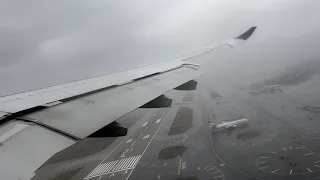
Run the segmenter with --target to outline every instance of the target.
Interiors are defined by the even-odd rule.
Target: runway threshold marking
[[[312,170],[307,167],[306,169],[310,172],[314,172]]]
[[[122,159],[109,162],[101,164],[94,169],[85,179],[87,179],[95,177],[113,173],[127,170],[131,169],[136,166],[141,157],[141,155],[137,155],[137,156],[130,157]]]

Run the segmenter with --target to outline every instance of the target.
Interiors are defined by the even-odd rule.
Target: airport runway
[[[263,81],[263,77],[253,77],[261,83],[274,82],[284,84],[279,88],[270,83],[255,89],[249,82],[250,70],[242,70],[235,73],[231,63],[224,67],[217,62],[210,65],[206,65],[202,67],[206,73],[197,79],[198,83],[197,89],[192,91],[171,90],[165,95],[173,100],[171,108],[137,109],[117,121],[130,129],[126,137],[108,138],[88,138],[57,154],[38,170],[33,180],[41,180],[45,179],[60,180],[68,179],[73,180],[129,180],[159,179],[200,180],[210,179],[223,180],[243,180],[250,179],[267,180],[271,179],[310,180],[320,179],[320,133],[319,128],[320,108],[316,106],[318,101],[316,95],[319,90],[320,77],[315,75],[311,80],[298,68],[293,68],[293,73],[285,74],[274,80]],[[223,121],[231,121],[242,118],[250,119],[247,123],[232,129],[217,130],[209,127],[209,123],[219,124]],[[213,54],[205,54],[203,60],[210,60]],[[299,67],[308,67],[308,64]],[[314,67],[313,63],[309,67]]]
[[[289,106],[290,100],[281,95],[263,96],[252,96],[245,90],[237,90],[233,87],[224,86],[222,80],[219,88],[214,88],[200,82],[195,91],[182,91],[172,90],[165,95],[173,100],[172,107],[155,109],[138,109],[118,121],[130,126],[128,136],[115,138],[107,145],[97,152],[84,157],[76,150],[67,152],[64,156],[79,153],[77,158],[52,162],[37,173],[34,179],[68,179],[99,180],[112,179],[116,180],[171,179],[191,180],[204,179],[230,180],[235,179],[320,179],[320,164],[319,147],[316,128],[311,124],[297,123],[297,119],[290,119],[294,114],[306,117],[305,111],[297,110],[296,106]],[[233,129],[215,130],[209,127],[210,122],[218,124],[222,121],[236,120],[240,118],[248,118],[249,122]],[[80,148],[93,149],[97,148],[88,141]],[[106,142],[112,138],[105,138]],[[281,104],[277,103],[281,99]],[[313,113],[313,118],[317,118]]]

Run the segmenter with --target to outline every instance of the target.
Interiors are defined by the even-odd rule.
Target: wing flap
[[[38,168],[57,152],[58,152],[70,146],[76,142],[74,141],[37,125],[29,125],[23,122],[19,121],[10,121],[0,128],[0,144],[1,142],[0,151],[0,162],[2,162],[0,165],[0,170],[1,178],[6,180],[27,179],[31,179],[34,175],[34,171]]]
[[[182,67],[177,69],[145,79],[108,90],[79,98],[64,104],[59,105],[44,109],[26,116],[38,120],[38,122],[59,130],[76,137],[82,139],[128,113],[165,93],[170,90],[201,75],[202,72],[186,67]]]

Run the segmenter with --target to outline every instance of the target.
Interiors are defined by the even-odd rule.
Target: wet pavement
[[[320,179],[320,115],[319,111],[320,103],[318,96],[320,89],[319,67],[317,62],[305,62],[293,66],[283,63],[284,68],[279,72],[271,74],[272,68],[265,68],[266,64],[270,67],[277,67],[276,63],[255,63],[256,56],[250,57],[252,46],[259,49],[259,44],[248,45],[220,54],[211,53],[205,54],[199,59],[208,62],[214,57],[219,57],[208,64],[201,67],[206,73],[197,79],[197,86],[186,91],[174,89],[164,95],[172,100],[171,107],[138,109],[117,121],[130,128],[127,136],[115,138],[87,139],[57,154],[48,163],[38,170],[34,180],[39,179],[104,180],[108,179],[117,180],[169,179],[180,180],[203,180],[207,179],[244,180],[250,179],[267,180],[272,179],[309,180]],[[219,124],[225,121],[231,121],[245,117],[249,122],[231,129],[210,129],[209,123]],[[270,61],[267,57],[270,53],[260,50],[261,56]],[[190,58],[191,62],[198,62]],[[262,44],[260,49],[266,46]]]
[[[220,179],[307,179],[320,178],[320,163],[318,134],[319,132],[310,125],[319,118],[312,113],[314,120],[303,119],[311,124],[296,123],[298,116],[295,120],[284,118],[285,113],[300,113],[296,106],[288,106],[282,98],[282,105],[276,104],[274,100],[264,100],[259,96],[252,96],[248,93],[239,91],[239,95],[235,94],[227,94],[233,98],[223,96],[224,91],[220,93],[218,89],[213,91],[211,87],[203,86],[200,82],[198,88],[193,91],[184,91],[172,90],[165,95],[174,100],[171,108],[146,109],[138,109],[120,120],[126,123],[130,119],[132,123],[127,123],[129,127],[129,134],[125,137],[120,137],[111,142],[106,149],[96,152],[85,157],[58,163],[54,162],[40,170],[34,179],[50,179],[45,173],[51,168],[55,174],[51,179],[78,179],[97,180],[112,179],[117,180],[126,179],[177,179],[181,180]],[[209,122],[218,123],[233,120],[239,118],[248,118],[248,122],[232,129],[212,130],[209,126]],[[56,170],[58,165],[63,167],[65,163],[69,163],[68,168]],[[87,149],[95,149],[89,146],[91,142],[87,142]]]

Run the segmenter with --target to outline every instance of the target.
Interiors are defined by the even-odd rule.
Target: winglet
[[[234,39],[246,40],[252,35],[257,27],[258,26],[254,26],[252,27],[248,30],[239,36]]]

